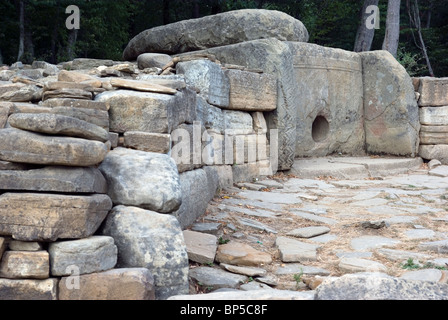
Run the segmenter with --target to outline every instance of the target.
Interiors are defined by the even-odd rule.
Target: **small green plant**
[[[303,273],[303,269],[301,267],[300,272],[301,273],[295,274],[294,273],[294,277],[293,275],[295,282],[296,280],[296,286],[298,290],[299,288],[299,287],[302,282]]]
[[[415,263],[412,258],[408,258],[408,259],[403,265],[402,263],[402,268],[410,270],[422,268],[421,267],[420,265]]]
[[[231,240],[227,239],[223,239],[222,236],[218,239],[218,241],[220,245],[225,244],[226,244]]]

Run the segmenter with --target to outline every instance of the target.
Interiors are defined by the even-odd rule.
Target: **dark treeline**
[[[279,0],[275,1],[261,0],[73,0],[0,0],[0,64],[11,64],[19,60],[25,63],[30,63],[35,60],[43,60],[53,63],[71,60],[78,57],[84,57],[120,60],[124,48],[132,37],[145,29],[182,20],[200,17],[232,10],[248,8],[259,8],[283,11],[302,21],[310,33],[310,43],[350,50],[375,50],[385,48],[386,41],[388,45],[399,39],[395,56],[407,69],[411,75],[425,76],[433,74],[439,77],[448,76],[448,0]],[[371,3],[379,7],[379,28],[370,33],[371,38],[361,38],[363,46],[359,46],[360,37],[369,37],[368,33],[360,32],[363,7]],[[391,15],[387,8],[392,9],[398,1],[399,6],[395,6],[395,19],[399,19],[399,34],[389,40],[385,41],[386,28]],[[77,5],[80,10],[80,29],[67,29],[66,20],[69,16],[65,9],[70,5]],[[391,34],[387,31],[388,40]]]

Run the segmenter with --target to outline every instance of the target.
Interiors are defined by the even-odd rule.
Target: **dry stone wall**
[[[277,79],[258,70],[248,70],[243,66],[222,64],[211,55],[189,56],[178,60],[163,54],[144,55],[134,63],[80,58],[57,67],[43,62],[1,71],[0,133],[2,140],[0,147],[0,299],[164,299],[172,295],[188,293],[188,258],[182,231],[198,217],[204,214],[208,203],[214,196],[217,189],[274,172],[270,166],[268,132],[264,112],[276,110]],[[48,68],[54,73],[44,77]],[[120,290],[124,285],[128,290]]]
[[[448,78],[443,78],[424,77],[420,78],[413,78],[415,93],[418,100],[420,121],[421,125],[419,155],[423,158],[429,160],[437,160],[444,164],[448,164]]]

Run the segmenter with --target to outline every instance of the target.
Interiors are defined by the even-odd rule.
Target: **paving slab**
[[[379,158],[367,157],[326,157],[324,158],[300,159],[296,159],[291,169],[291,173],[297,175],[301,178],[315,178],[324,176],[331,177],[338,179],[365,179],[365,178],[400,174],[407,173],[410,171],[419,169],[423,162],[421,158],[391,158],[383,157]]]

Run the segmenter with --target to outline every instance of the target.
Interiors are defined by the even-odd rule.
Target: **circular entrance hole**
[[[329,133],[329,123],[325,117],[321,116],[317,116],[314,121],[312,125],[312,137],[315,142],[320,142],[326,139]]]

